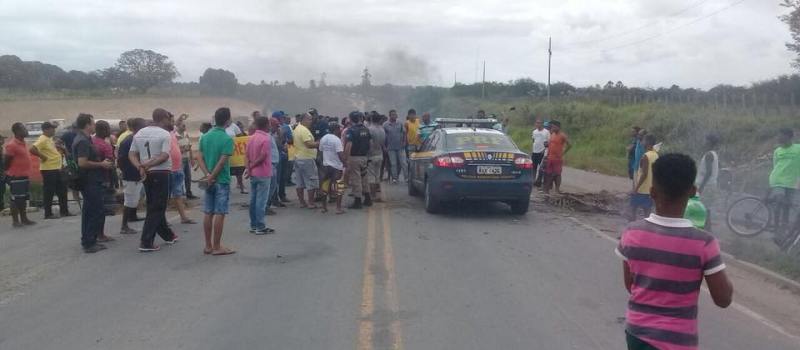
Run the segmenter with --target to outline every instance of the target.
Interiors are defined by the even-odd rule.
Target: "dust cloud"
[[[430,63],[426,57],[399,50],[389,50],[367,59],[369,72],[373,75],[373,84],[382,84],[391,82],[394,85],[426,85],[433,84],[439,77],[439,71],[437,67]]]

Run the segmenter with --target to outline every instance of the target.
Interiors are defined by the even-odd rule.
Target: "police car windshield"
[[[482,150],[505,151],[513,152],[518,151],[516,147],[507,136],[500,134],[475,132],[454,133],[447,134],[446,139],[447,148],[452,151],[469,150]]]

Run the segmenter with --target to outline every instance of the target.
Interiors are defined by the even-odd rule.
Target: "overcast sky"
[[[368,66],[376,83],[452,85],[455,74],[459,82],[471,83],[480,77],[478,61],[486,60],[486,80],[504,81],[526,76],[542,82],[547,80],[547,37],[554,38],[553,79],[584,86],[619,79],[627,85],[650,87],[677,85],[708,88],[720,83],[745,84],[792,72],[789,63],[792,57],[783,44],[790,38],[787,28],[777,17],[786,10],[779,6],[780,0],[748,0],[706,19],[702,18],[741,0],[397,0],[319,0],[202,0],[180,1],[150,0],[57,0],[0,0],[0,54],[15,54],[26,60],[36,60],[56,64],[67,70],[92,70],[113,65],[120,52],[135,48],[152,49],[171,57],[180,72],[180,81],[196,81],[207,67],[233,70],[241,82],[279,81],[293,80],[302,85],[326,72],[328,83],[357,83],[362,68]]]

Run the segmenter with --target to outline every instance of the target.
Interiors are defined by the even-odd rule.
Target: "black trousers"
[[[83,204],[81,214],[81,243],[84,248],[90,247],[96,245],[97,236],[103,233],[105,221],[105,214],[103,208],[103,198],[104,188],[100,182],[94,181],[90,181],[83,186],[81,193]]]
[[[146,195],[146,217],[143,226],[141,238],[141,243],[143,247],[153,247],[156,234],[166,241],[172,240],[174,235],[168,224],[166,217],[166,213],[170,191],[170,171],[153,171],[148,173],[144,182],[144,186]]]
[[[182,159],[183,171],[185,176],[184,177],[185,187],[186,197],[193,196],[193,195],[191,187],[192,175],[192,170],[190,164],[189,159]]]
[[[67,187],[62,179],[60,170],[40,170],[43,181],[43,203],[45,216],[52,216],[52,210],[53,194],[57,196],[61,215],[64,215],[68,213],[67,194]]]
[[[5,201],[6,181],[4,175],[0,175],[0,211],[1,211],[5,209]]]

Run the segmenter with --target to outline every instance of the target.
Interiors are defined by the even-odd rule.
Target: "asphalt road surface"
[[[622,285],[621,263],[613,254],[614,243],[561,214],[533,212],[521,217],[511,216],[504,205],[466,205],[436,216],[424,213],[420,199],[406,197],[403,185],[389,188],[390,202],[342,215],[296,208],[282,209],[267,222],[278,234],[263,236],[248,235],[247,211],[238,207],[247,197],[234,193],[223,241],[239,253],[219,258],[202,254],[202,231],[199,225],[173,225],[183,240],[152,254],[137,253],[138,237],[118,236],[119,217],[108,218],[107,231],[118,239],[105,251],[89,256],[79,250],[78,218],[43,222],[34,228],[11,230],[8,218],[1,219],[0,240],[0,349],[460,349],[624,349],[623,323],[627,296]],[[736,308],[716,309],[706,294],[701,295],[701,349],[800,349],[797,339],[777,331],[767,321]],[[196,206],[191,215],[198,220],[201,216]]]

